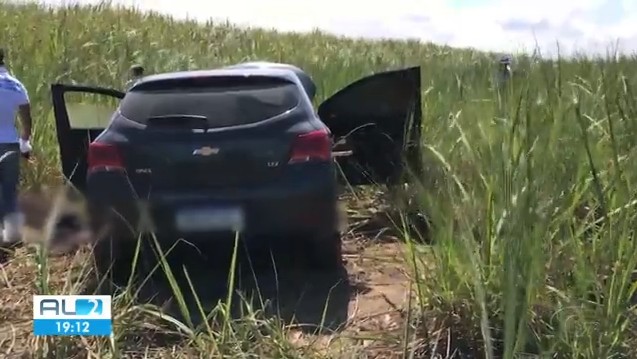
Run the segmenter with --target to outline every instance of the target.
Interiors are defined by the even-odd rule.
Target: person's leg
[[[20,153],[18,144],[0,144],[0,190],[2,197],[2,202],[0,202],[0,212],[3,216],[3,222],[4,226],[3,233],[3,238],[4,242],[16,242],[21,240],[22,215],[18,212],[17,203],[20,168]]]

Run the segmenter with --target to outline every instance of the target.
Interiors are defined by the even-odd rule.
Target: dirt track
[[[262,299],[271,301],[270,309],[280,315],[284,321],[302,324],[297,339],[304,337],[305,328],[314,331],[316,327],[323,326],[332,331],[363,332],[380,332],[394,330],[401,324],[401,311],[407,298],[408,289],[406,269],[402,260],[402,248],[400,244],[382,237],[373,239],[351,232],[345,237],[344,252],[345,264],[343,270],[333,273],[310,273],[298,270],[270,271],[243,276],[241,286],[244,292],[253,292],[257,288]],[[0,271],[0,350],[5,351],[9,342],[16,338],[24,343],[30,339],[31,295],[34,291],[34,280],[36,272],[33,250],[23,246],[8,258]],[[52,286],[59,291],[74,271],[69,269],[88,263],[89,255],[83,244],[90,238],[87,233],[71,228],[65,228],[52,241],[52,248],[60,253],[52,259],[50,266]],[[36,194],[21,197],[21,205],[27,216],[27,241],[32,242],[42,239],[42,230],[52,202]],[[198,275],[194,275],[195,290],[205,306],[212,306],[225,295],[227,274],[207,271],[197,271]],[[255,286],[255,277],[259,285]]]

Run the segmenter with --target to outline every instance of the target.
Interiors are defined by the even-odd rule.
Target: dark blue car
[[[354,185],[400,183],[407,164],[418,167],[421,117],[420,67],[416,67],[375,74],[352,83],[327,99],[315,110],[312,103],[316,90],[315,84],[305,72],[291,65],[270,63],[246,63],[219,69],[158,74],[144,77],[127,92],[98,87],[57,84],[51,85],[63,173],[88,201],[94,231],[105,234],[96,244],[94,253],[99,272],[104,273],[115,262],[113,269],[126,274],[134,252],[138,231],[153,231],[162,243],[169,244],[180,238],[209,241],[216,235],[238,231],[248,244],[258,242],[265,238],[293,238],[304,243],[310,262],[320,267],[332,267],[342,262],[337,205],[339,182]],[[104,121],[88,121],[70,97],[103,96],[101,103],[113,103]]]

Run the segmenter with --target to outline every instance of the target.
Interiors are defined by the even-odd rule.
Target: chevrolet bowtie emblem
[[[195,155],[204,156],[208,156],[219,153],[219,148],[213,148],[208,146],[204,146],[204,147],[197,149],[194,150],[192,154]]]

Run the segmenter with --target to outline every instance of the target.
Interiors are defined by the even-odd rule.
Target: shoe
[[[22,241],[22,229],[24,225],[24,217],[22,213],[12,213],[5,216],[3,221],[4,227],[2,232],[3,236],[2,239],[4,243],[16,243]]]

